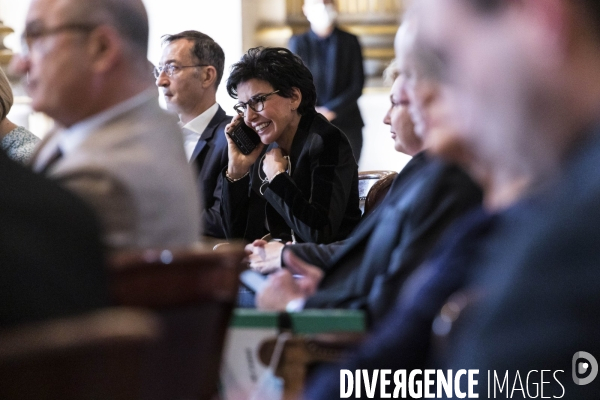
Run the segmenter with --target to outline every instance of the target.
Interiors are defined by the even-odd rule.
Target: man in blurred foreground
[[[148,38],[148,22],[145,8],[140,0],[32,0],[28,13],[23,40],[23,55],[14,62],[15,71],[27,74],[27,89],[32,101],[32,108],[45,113],[54,119],[58,126],[44,138],[32,161],[34,170],[47,175],[78,195],[94,209],[101,221],[106,245],[111,249],[182,246],[196,242],[199,234],[199,204],[192,171],[185,158],[181,136],[175,120],[158,107],[156,90],[152,84],[150,67],[146,57]]]

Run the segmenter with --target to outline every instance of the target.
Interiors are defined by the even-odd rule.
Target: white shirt
[[[153,88],[144,91],[112,107],[74,124],[70,127],[61,130],[51,137],[42,149],[41,149],[34,162],[33,169],[37,172],[41,171],[43,168],[54,155],[59,148],[62,153],[62,157],[66,157],[77,149],[93,131],[107,122],[139,106],[145,102],[151,97],[156,97],[156,90]]]
[[[190,160],[194,150],[202,134],[210,122],[217,112],[219,107],[218,103],[215,103],[201,114],[183,126],[182,125],[185,151],[187,156],[188,161]]]

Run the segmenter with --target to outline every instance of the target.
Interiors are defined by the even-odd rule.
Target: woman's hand
[[[227,173],[231,179],[239,179],[245,175],[249,171],[250,167],[258,158],[261,152],[264,147],[264,143],[259,143],[253,151],[249,155],[244,155],[237,147],[231,138],[230,138],[228,133],[232,131],[241,123],[243,123],[243,117],[236,115],[228,125],[226,125],[225,130],[226,138],[228,142],[228,155],[229,159]]]
[[[264,159],[263,164],[263,170],[269,182],[278,174],[284,172],[288,169],[288,160],[284,157],[282,152],[280,148],[275,148],[267,152]]]

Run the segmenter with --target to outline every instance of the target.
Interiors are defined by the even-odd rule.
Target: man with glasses
[[[203,202],[201,217],[202,235],[219,238],[225,238],[220,216],[220,207],[221,189],[218,178],[221,171],[226,167],[228,162],[227,143],[224,132],[225,126],[232,120],[216,101],[216,92],[223,75],[224,65],[224,53],[221,47],[210,37],[200,32],[191,30],[172,35],[165,35],[162,40],[165,45],[159,66],[154,69],[156,84],[162,92],[168,109],[178,114],[182,127],[185,150],[189,162],[195,164],[197,171],[197,182]]]
[[[175,120],[160,109],[151,80],[151,72],[147,62],[148,20],[142,0],[33,0],[29,8],[23,40],[23,53],[14,63],[13,68],[27,77],[26,85],[34,110],[46,113],[56,121],[56,128],[46,136],[32,160],[34,170],[47,175],[75,193],[91,205],[99,217],[104,231],[104,242],[111,249],[135,248],[190,245],[198,240],[198,197],[193,185],[193,173],[185,158],[181,137]]]

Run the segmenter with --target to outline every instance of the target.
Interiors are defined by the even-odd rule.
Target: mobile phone
[[[249,289],[256,293],[260,292],[265,285],[266,284],[267,276],[253,270],[246,270],[241,273],[240,278],[241,282]]]
[[[247,155],[251,153],[258,145],[260,142],[260,138],[258,134],[252,129],[246,125],[242,120],[232,131],[228,133],[230,137],[238,148],[242,154]]]

